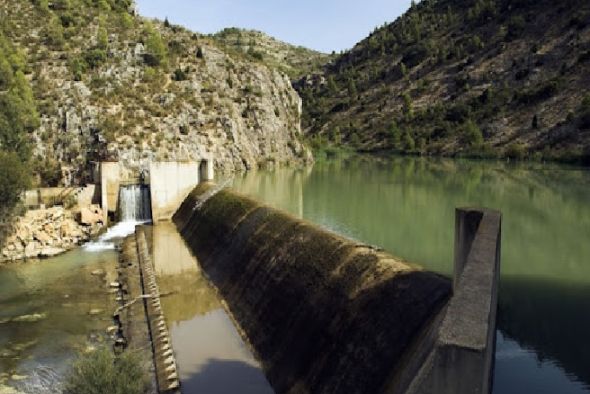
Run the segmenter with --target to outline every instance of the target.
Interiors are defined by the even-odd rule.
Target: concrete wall
[[[191,190],[201,181],[213,180],[214,174],[214,164],[212,159],[206,159],[200,162],[158,162],[150,163],[149,172],[149,177],[145,177],[146,174],[140,174],[139,170],[127,168],[118,162],[100,162],[100,201],[105,215],[116,213],[118,207],[119,189],[122,184],[148,183],[150,186],[152,215],[154,222],[161,220],[169,220]]]
[[[422,394],[431,393],[451,394],[460,393],[491,393],[492,385],[495,344],[498,285],[500,270],[501,226],[501,214],[495,211],[479,209],[456,209],[454,294],[444,312],[440,317],[442,319],[431,350],[420,371],[411,386],[409,392]]]
[[[77,206],[82,207],[88,206],[92,204],[100,204],[100,194],[97,186],[93,184],[79,187],[65,187],[39,188],[31,190],[27,190],[24,194],[24,202],[27,207],[36,209],[43,205],[50,207],[56,205],[62,205],[69,197],[74,198]]]
[[[107,223],[108,214],[116,212],[118,204],[119,188],[122,177],[119,162],[102,162],[100,165],[101,193],[101,206],[105,215],[105,223]]]
[[[169,220],[189,193],[199,182],[199,163],[191,162],[158,162],[150,164],[150,185],[152,209],[152,215],[154,222],[161,220]]]
[[[210,184],[202,184],[193,190],[174,216],[174,221],[208,277],[218,289],[261,361],[270,382],[277,393],[380,393],[393,375],[400,374],[407,366],[406,362],[421,332],[427,330],[433,317],[438,315],[448,300],[451,292],[451,281],[368,246],[357,243],[328,232],[311,224],[232,192],[224,190],[207,199],[214,187]]]

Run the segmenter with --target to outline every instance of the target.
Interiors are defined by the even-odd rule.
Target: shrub
[[[404,147],[406,151],[410,152],[415,150],[415,141],[410,132],[406,131],[404,135],[403,141]]]
[[[248,51],[248,55],[254,59],[259,61],[263,61],[264,59],[264,55],[262,52],[258,51],[256,51],[252,46]]]
[[[511,17],[509,21],[506,39],[509,40],[513,40],[518,38],[522,35],[524,31],[526,26],[526,22],[521,15],[516,15]]]
[[[65,384],[64,390],[64,394],[95,394],[99,393],[120,394],[142,394],[147,392],[149,385],[149,380],[147,375],[142,366],[142,362],[138,355],[128,351],[119,356],[115,356],[108,348],[102,348],[87,355],[81,356],[74,364]]]
[[[416,45],[411,46],[405,51],[403,55],[402,62],[406,67],[412,68],[423,62],[429,55],[429,49],[423,44],[421,43]]]
[[[103,50],[107,50],[108,46],[108,33],[105,27],[104,26],[100,26],[98,30],[97,39],[98,43],[97,47]]]
[[[509,158],[519,160],[523,159],[526,155],[526,150],[524,146],[524,145],[517,143],[512,143],[506,148],[505,152],[505,156]]]
[[[84,54],[84,60],[90,69],[94,69],[97,68],[105,62],[107,58],[106,52],[102,49],[95,48],[97,49],[92,49],[88,51]]]
[[[522,91],[515,94],[515,100],[520,103],[525,105],[529,105],[538,103],[548,99],[553,96],[559,91],[560,84],[558,80],[553,80],[545,83],[538,87]]]
[[[359,133],[353,132],[350,137],[350,142],[354,147],[358,147],[360,144],[360,138],[358,134]]]
[[[467,143],[472,147],[480,147],[483,143],[483,136],[481,131],[477,124],[471,120],[468,120],[464,126],[464,136]]]
[[[61,49],[65,42],[63,30],[63,27],[60,22],[57,18],[52,18],[45,30],[46,43],[50,46],[56,49]]]
[[[55,159],[49,157],[43,158],[39,156],[33,165],[34,171],[39,177],[41,187],[57,187],[62,179],[62,174],[61,165],[59,161]]]
[[[179,68],[175,70],[172,77],[174,81],[184,81],[188,79],[188,76],[186,72]]]
[[[413,104],[412,100],[410,96],[406,91],[402,95],[402,99],[404,104],[403,109],[404,107],[404,115],[405,115],[407,119],[412,119],[414,114],[413,108]]]
[[[455,122],[459,123],[464,122],[469,119],[470,115],[470,107],[464,103],[460,103],[447,109],[445,119],[451,122]]]
[[[82,58],[78,57],[74,57],[70,62],[69,65],[70,71],[71,71],[73,75],[73,79],[76,81],[81,81],[85,72],[86,72],[87,66],[86,62]]]

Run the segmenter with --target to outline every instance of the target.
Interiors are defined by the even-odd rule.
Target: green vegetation
[[[20,195],[28,186],[30,181],[29,172],[31,148],[30,144],[29,133],[39,126],[39,120],[32,91],[25,75],[27,71],[24,55],[8,41],[4,34],[0,30],[0,245],[2,241],[3,226],[10,220],[13,210],[20,200]]]
[[[146,53],[144,57],[146,64],[152,67],[159,67],[166,68],[168,65],[168,52],[161,35],[152,25],[148,25],[144,31],[145,39]]]
[[[582,131],[590,129],[590,110],[581,108],[574,95],[586,88],[587,81],[581,76],[590,74],[588,34],[590,3],[582,0],[567,0],[567,5],[550,1],[508,0],[424,0],[413,5],[408,12],[394,22],[377,28],[365,39],[327,64],[323,73],[312,81],[303,78],[295,85],[304,101],[303,126],[312,136],[340,127],[343,143],[364,151],[392,151],[412,154],[553,159],[571,161],[583,159],[584,151],[590,151],[590,135]],[[547,25],[547,17],[553,22]]]
[[[142,394],[147,392],[149,385],[149,379],[146,372],[143,368],[141,359],[138,355],[128,351],[116,357],[111,350],[106,348],[102,348],[82,356],[74,364],[65,384],[64,394]]]

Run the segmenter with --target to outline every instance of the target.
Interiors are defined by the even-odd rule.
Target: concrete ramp
[[[228,190],[223,190],[210,197],[212,184],[201,184],[192,191],[174,216],[174,221],[211,281],[219,289],[231,312],[258,356],[274,389],[279,393],[377,393],[386,391],[396,381],[404,382],[416,368],[415,355],[437,316],[441,316],[452,292],[452,281],[366,245],[356,243]]]

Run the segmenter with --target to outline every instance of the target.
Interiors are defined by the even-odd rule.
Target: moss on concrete
[[[223,190],[203,203],[202,198],[210,191],[211,185],[200,185],[189,196],[175,216],[175,222],[209,278],[218,288],[260,359],[271,383],[277,392],[296,392],[357,393],[378,392],[389,376],[402,366],[400,361],[416,336],[433,315],[437,313],[450,295],[451,281],[365,245],[361,245],[228,190]]]

